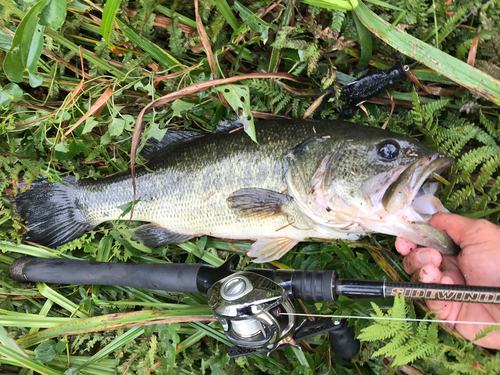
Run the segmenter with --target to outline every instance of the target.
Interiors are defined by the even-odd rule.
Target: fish
[[[169,130],[163,140],[154,144],[147,167],[136,170],[137,201],[132,216],[118,207],[131,202],[133,197],[131,173],[124,173],[106,178],[76,180],[71,176],[63,177],[63,183],[52,183],[46,180],[32,183],[31,188],[12,197],[14,207],[27,224],[28,231],[24,235],[25,240],[51,247],[59,246],[78,237],[102,223],[113,220],[130,220],[146,222],[131,231],[135,239],[152,248],[184,242],[202,235],[234,240],[255,240],[247,255],[259,263],[277,260],[301,241],[309,239],[328,240],[335,239],[356,240],[367,233],[380,233],[403,237],[420,245],[435,248],[445,255],[456,255],[459,250],[451,238],[428,223],[432,214],[445,209],[434,195],[429,178],[432,173],[440,173],[453,165],[451,160],[412,138],[385,130],[341,121],[270,120],[255,123],[257,144],[242,131],[230,131],[230,125],[208,134],[193,131]]]

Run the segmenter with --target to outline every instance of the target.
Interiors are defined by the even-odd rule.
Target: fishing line
[[[320,317],[353,319],[367,319],[365,320],[374,319],[383,320],[406,321],[414,322],[447,323],[462,324],[485,325],[500,326],[500,322],[473,322],[463,321],[441,320],[420,319],[412,318],[401,318],[379,317],[368,317],[360,316],[338,315],[324,315],[316,314],[294,313],[286,313],[282,312],[280,315],[307,316],[305,317]]]

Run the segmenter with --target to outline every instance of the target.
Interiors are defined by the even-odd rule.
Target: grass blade
[[[105,4],[102,16],[102,21],[100,26],[100,30],[103,37],[107,43],[110,49],[116,53],[115,47],[110,41],[110,37],[115,17],[121,3],[121,0],[108,0]]]
[[[359,38],[361,49],[361,54],[360,58],[359,63],[361,67],[366,67],[370,62],[372,54],[372,41],[371,34],[368,30],[360,21],[355,12],[352,12],[353,18],[355,22]]]
[[[112,330],[122,328],[134,326],[140,326],[159,323],[163,324],[183,320],[187,320],[183,317],[190,317],[194,319],[207,321],[215,319],[212,314],[211,310],[207,307],[193,307],[189,309],[174,309],[166,311],[162,310],[148,310],[125,313],[121,313],[106,315],[83,319],[71,319],[65,324],[61,324],[55,327],[47,329],[36,334],[20,338],[18,342],[24,349],[47,339],[63,335]]]
[[[43,375],[61,375],[62,373],[53,370],[35,361],[4,345],[0,345],[0,354],[17,363],[19,366],[31,369]]]
[[[230,26],[235,30],[236,30],[240,27],[239,23],[226,0],[215,0],[216,5],[218,9],[222,14]]]
[[[117,337],[111,342],[102,349],[83,364],[79,366],[78,370],[81,370],[90,365],[108,356],[112,352],[116,350],[134,340],[138,337],[144,333],[144,327],[137,326],[129,330],[125,333]]]
[[[64,308],[72,314],[77,316],[81,318],[86,318],[89,316],[84,312],[79,310],[79,306],[74,303],[65,297],[55,291],[44,283],[37,283],[37,286],[41,294],[48,299]]]
[[[142,49],[161,64],[175,72],[182,70],[182,64],[171,55],[147,39],[143,38],[139,35],[120,19],[116,18],[115,20],[125,36]]]
[[[500,82],[487,74],[412,36],[406,33],[396,29],[392,29],[390,24],[386,22],[369,9],[365,4],[360,3],[355,12],[363,24],[373,33],[385,42],[405,55],[409,56],[470,90],[475,93],[482,96],[500,106]]]

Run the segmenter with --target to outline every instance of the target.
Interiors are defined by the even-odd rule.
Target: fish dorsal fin
[[[205,134],[193,131],[179,130],[168,130],[162,140],[158,141],[157,139],[153,138],[148,139],[146,144],[143,148],[140,153],[141,156],[148,160],[152,160],[156,155],[162,154],[166,151],[174,148],[181,144],[184,144],[193,140],[204,136]]]
[[[146,144],[141,150],[140,155],[144,158],[150,161],[157,155],[161,155],[168,150],[170,150],[182,144],[185,144],[194,140],[205,136],[209,134],[220,134],[229,133],[232,131],[242,127],[243,123],[239,120],[229,120],[226,119],[216,126],[212,133],[201,133],[196,131],[180,130],[168,130],[162,140],[160,141],[154,138],[148,139]]]
[[[228,133],[232,131],[240,128],[244,126],[243,122],[238,118],[237,120],[232,120],[226,119],[224,118],[216,127],[213,133],[217,134]]]

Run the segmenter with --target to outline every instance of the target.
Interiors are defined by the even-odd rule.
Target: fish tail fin
[[[85,215],[77,201],[75,193],[79,189],[74,177],[63,177],[63,183],[51,183],[46,180],[32,183],[29,189],[14,196],[9,196],[12,202],[14,207],[18,213],[27,223],[27,228],[30,230],[24,234],[23,239],[32,242],[49,247],[55,247],[68,242],[80,236],[85,232],[96,227],[86,220]]]

